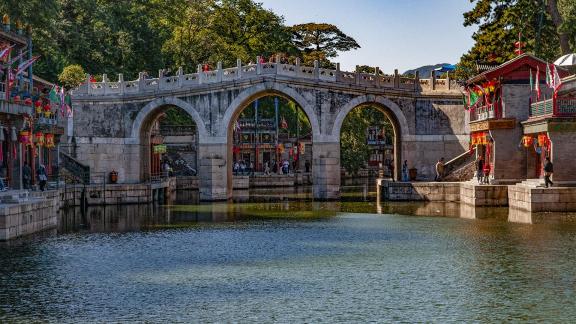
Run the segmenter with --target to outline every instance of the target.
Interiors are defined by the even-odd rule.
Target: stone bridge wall
[[[391,118],[397,133],[397,174],[402,160],[407,159],[410,166],[417,167],[422,178],[430,177],[433,173],[433,165],[442,155],[448,159],[461,153],[467,148],[468,139],[464,112],[459,92],[455,91],[451,81],[400,77],[397,73],[393,76],[352,73],[278,64],[264,64],[245,66],[186,75],[180,70],[177,76],[146,79],[141,75],[140,80],[124,82],[121,75],[118,82],[87,83],[75,91],[73,96],[74,114],[67,131],[69,142],[75,143],[75,157],[90,166],[92,171],[108,173],[114,169],[119,172],[119,181],[125,183],[141,182],[144,157],[145,135],[154,120],[169,106],[176,106],[187,112],[196,122],[198,130],[198,150],[201,199],[210,200],[227,198],[232,188],[231,157],[228,141],[233,122],[240,112],[255,99],[269,95],[278,95],[294,101],[305,111],[311,123],[313,134],[312,142],[314,195],[318,198],[334,198],[339,196],[340,176],[340,128],[347,114],[356,107],[369,104],[378,106]]]

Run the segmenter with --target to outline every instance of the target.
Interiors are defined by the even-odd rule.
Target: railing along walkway
[[[430,79],[420,79],[418,74],[414,77],[401,76],[396,69],[393,75],[382,74],[378,67],[373,74],[360,72],[358,67],[356,72],[349,72],[341,71],[338,63],[335,70],[320,68],[317,61],[313,67],[302,66],[297,59],[296,64],[270,63],[263,63],[244,65],[238,59],[236,67],[228,68],[223,68],[220,61],[216,70],[204,71],[200,64],[196,73],[185,74],[183,68],[179,68],[175,76],[167,76],[161,69],[158,78],[149,78],[144,72],[140,72],[138,80],[124,81],[124,74],[119,74],[118,81],[109,81],[107,75],[102,75],[103,82],[90,82],[89,78],[78,88],[73,91],[74,96],[97,96],[135,94],[175,90],[198,87],[205,84],[211,84],[231,82],[269,75],[275,75],[298,79],[305,79],[368,87],[397,89],[409,91],[446,91],[459,92],[455,80],[447,79],[437,79],[432,73]]]

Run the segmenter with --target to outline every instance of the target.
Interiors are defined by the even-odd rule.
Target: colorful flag
[[[539,69],[539,65],[537,68],[536,75],[536,79],[535,86],[534,90],[536,90],[537,96],[537,100],[540,100],[541,93],[540,86],[539,74],[540,75]],[[532,78],[531,79],[532,81]]]
[[[6,63],[8,67],[11,67],[14,63],[22,58],[26,53],[23,52],[21,53]]]
[[[64,87],[60,87],[60,90],[58,94],[59,95],[60,109],[62,117],[64,117],[66,112],[68,111],[67,106],[66,108],[65,96]]]
[[[16,45],[12,45],[5,48],[0,51],[0,60],[4,60],[3,61],[7,59],[11,51],[11,49]]]
[[[554,83],[554,91],[555,95],[556,93],[560,88],[562,84],[562,82],[561,77],[560,77],[558,72],[557,67],[554,67],[553,80],[554,80],[553,85]]]
[[[67,115],[69,118],[74,116],[73,115],[72,107],[71,96],[68,94],[66,94],[65,99],[64,99],[67,110]]]
[[[15,74],[18,75],[22,73],[36,61],[39,59],[39,56],[36,56],[19,64],[18,66]]]
[[[533,80],[532,70],[530,67],[529,74],[529,78],[531,94],[532,94],[532,91],[535,90]]]
[[[552,81],[551,72],[548,63],[546,65],[546,86],[550,88],[552,88]]]
[[[54,86],[49,93],[49,96],[48,96],[52,106],[59,106],[61,102],[60,103],[60,98],[58,94],[58,86]]]

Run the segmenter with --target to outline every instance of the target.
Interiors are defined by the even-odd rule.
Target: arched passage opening
[[[389,178],[394,178],[395,170],[396,151],[395,147],[397,137],[394,124],[384,109],[378,105],[370,104],[365,104],[356,107],[349,112],[343,122],[340,133],[340,153],[341,167],[344,169],[342,182],[364,178],[373,178],[382,176]]]
[[[198,167],[198,152],[199,130],[193,116],[185,109],[173,104],[163,104],[148,111],[146,116],[141,121],[139,129],[140,157],[140,177],[142,181],[156,181],[169,176],[196,176]]]
[[[267,90],[255,94],[245,99],[235,110],[229,119],[227,134],[227,144],[228,178],[229,192],[238,184],[234,177],[248,177],[251,185],[256,187],[279,186],[294,186],[311,184],[312,152],[312,139],[315,129],[308,115],[300,102],[281,92],[272,90]]]
[[[349,147],[341,147],[341,166],[347,169],[347,164],[356,164],[348,167],[349,171],[372,167],[380,173],[397,181],[402,180],[402,138],[408,135],[408,124],[400,108],[393,102],[385,98],[366,96],[362,96],[354,99],[341,109],[336,118],[331,135],[340,137],[341,143],[343,132],[345,137],[344,142]],[[354,156],[354,161],[346,162],[347,154],[352,154],[354,146],[362,149],[362,153]],[[345,134],[355,130],[357,134],[349,136]],[[349,117],[351,118],[347,127],[345,120]]]

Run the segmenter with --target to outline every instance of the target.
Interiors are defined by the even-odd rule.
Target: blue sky
[[[342,31],[356,39],[362,48],[358,50],[340,54],[335,61],[341,63],[343,69],[351,71],[357,65],[379,66],[384,72],[391,73],[396,67],[401,73],[406,70],[428,64],[445,63],[457,63],[462,55],[474,44],[471,37],[476,27],[463,27],[463,13],[474,7],[469,0],[256,0],[283,17],[288,25],[310,22],[324,22],[337,25]]]

